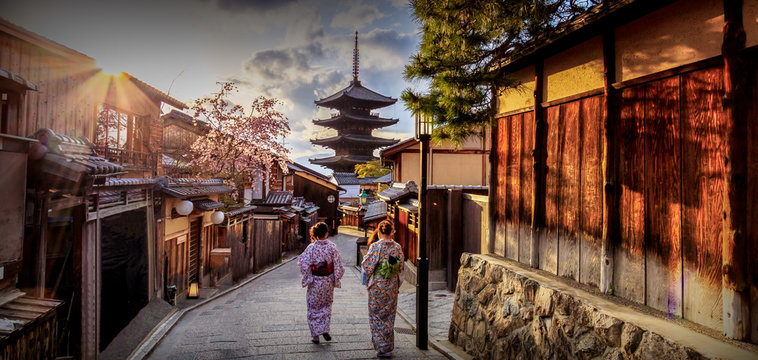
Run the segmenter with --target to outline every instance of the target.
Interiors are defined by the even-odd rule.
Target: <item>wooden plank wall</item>
[[[446,265],[447,253],[446,239],[447,221],[430,221],[427,228],[428,250],[429,266],[430,270],[436,270],[445,269]],[[446,189],[431,189],[427,191],[428,206],[429,210],[428,215],[429,219],[445,219],[447,216],[447,201],[448,193]]]
[[[0,33],[0,68],[8,70],[38,85],[38,91],[27,91],[20,112],[20,124],[13,124],[9,129],[10,134],[22,136],[30,135],[40,128],[47,127],[57,133],[75,136],[86,136],[93,139],[97,115],[97,98],[105,99],[106,82],[99,83],[93,79],[95,68],[93,60],[82,56],[68,58],[55,54],[5,33]]]
[[[494,253],[517,261],[528,262],[530,255],[530,239],[531,201],[532,191],[531,187],[533,135],[534,122],[532,111],[508,116],[498,119],[497,136],[497,144],[499,152],[497,159],[497,171],[495,200],[499,204],[493,209],[495,221],[495,236]]]
[[[489,244],[489,224],[488,220],[489,214],[488,202],[486,197],[466,194],[463,194],[461,203],[462,207],[461,214],[462,223],[461,227],[462,241],[462,252],[479,253],[490,253],[493,249]]]
[[[754,205],[748,207],[747,227],[749,248],[750,253],[748,259],[749,277],[751,281],[751,299],[750,303],[751,315],[751,341],[758,344],[758,208]],[[748,125],[749,132],[748,175],[748,199],[758,199],[758,107],[754,104],[750,109],[748,118],[750,122]],[[755,72],[752,79],[754,85],[752,97],[755,99],[758,95],[758,72]],[[752,69],[755,69],[757,60],[753,59],[750,63]]]
[[[281,260],[282,232],[283,230],[282,221],[277,220],[259,219],[255,219],[254,224],[254,231],[255,235],[254,240],[254,268],[256,272],[260,271],[267,266],[274,264]]]

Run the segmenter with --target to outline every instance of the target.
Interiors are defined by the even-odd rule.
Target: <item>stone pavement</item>
[[[345,262],[345,274],[342,281],[342,288],[336,289],[331,328],[332,342],[311,343],[306,318],[305,290],[300,285],[300,273],[294,260],[270,272],[229,294],[211,301],[187,313],[171,330],[150,354],[149,359],[350,359],[375,358],[368,325],[367,304],[367,294],[359,279],[359,273],[353,266],[355,262],[355,236],[338,235],[332,239],[338,246]],[[398,316],[396,322],[394,359],[446,359],[435,350],[421,351],[415,348],[415,338],[410,325]]]

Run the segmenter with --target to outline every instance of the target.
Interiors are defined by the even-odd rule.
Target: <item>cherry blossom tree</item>
[[[230,185],[238,190],[232,195],[237,201],[241,200],[245,184],[252,183],[257,173],[265,172],[272,166],[279,166],[286,169],[285,164],[289,150],[280,142],[290,131],[287,118],[275,108],[282,102],[276,99],[261,96],[254,99],[248,108],[233,103],[228,97],[239,90],[233,82],[222,82],[220,91],[209,96],[195,100],[192,106],[195,118],[206,121],[210,127],[209,131],[195,141],[191,148],[193,155],[192,165],[200,174],[224,179]]]

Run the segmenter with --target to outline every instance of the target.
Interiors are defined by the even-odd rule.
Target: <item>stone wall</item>
[[[707,358],[697,351],[665,338],[654,332],[620,319],[577,296],[576,292],[582,290],[570,291],[545,280],[545,276],[529,276],[530,271],[504,260],[494,259],[490,256],[464,253],[461,262],[449,335],[449,340],[477,358],[484,359],[695,359]],[[562,282],[555,278],[555,283]]]

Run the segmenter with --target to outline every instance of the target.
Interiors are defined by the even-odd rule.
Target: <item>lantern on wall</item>
[[[189,298],[194,299],[198,298],[199,294],[198,283],[191,283],[186,297],[189,299]]]
[[[192,202],[188,200],[183,200],[176,204],[175,209],[178,214],[184,216],[189,215],[193,210],[194,206]]]
[[[218,225],[222,223],[224,221],[225,215],[222,211],[215,211],[211,216],[211,222],[212,220],[213,224]]]

